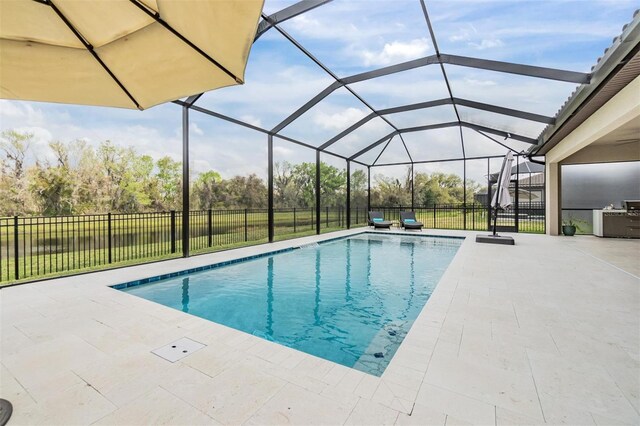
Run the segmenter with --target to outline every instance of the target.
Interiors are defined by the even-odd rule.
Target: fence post
[[[171,253],[175,253],[176,251],[176,238],[175,234],[176,228],[176,212],[175,210],[171,210],[170,215],[170,229],[171,237],[170,235],[171,247]]]
[[[212,218],[212,210],[210,209],[208,209],[208,232],[207,230],[208,236],[208,247],[212,247],[212,237],[213,233]]]
[[[245,207],[244,212],[244,226],[245,242],[248,241],[248,223],[247,210]]]
[[[476,203],[472,204],[472,226],[475,231],[475,204]]]
[[[18,216],[14,216],[14,259],[15,263],[14,265],[15,279],[18,280],[19,278],[19,243],[18,238],[19,234],[18,229]]]
[[[328,205],[325,209],[325,218],[326,226],[328,229],[329,225],[329,208]]]
[[[293,230],[295,234],[296,232],[296,209],[294,206],[293,211]]]
[[[466,214],[467,212],[466,207],[466,203],[467,202],[463,203],[463,229],[466,230],[467,228],[467,219]]]
[[[433,228],[436,229],[436,205],[434,202],[433,209]]]
[[[110,211],[107,215],[107,221],[108,221],[107,225],[108,231],[107,229],[108,237],[108,263],[111,264],[112,262],[112,226],[111,219],[111,215]]]

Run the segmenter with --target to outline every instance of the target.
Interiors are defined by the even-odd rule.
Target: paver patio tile
[[[142,395],[110,414],[101,418],[95,425],[122,425],[126,424],[135,425],[141,424],[156,425],[213,425],[220,424],[210,417],[160,387],[157,387],[152,390]]]
[[[424,383],[421,388],[416,399],[416,405],[435,412],[440,412],[470,422],[477,422],[483,424],[495,424],[495,407],[485,402],[457,393],[438,387]]]
[[[366,399],[360,399],[344,424],[347,425],[356,425],[367,426],[375,424],[378,425],[394,425],[400,413],[383,405],[372,402]]]
[[[287,384],[274,396],[256,412],[246,424],[253,425],[276,425],[287,424],[310,425],[343,424],[351,413],[355,405],[347,405],[308,391],[293,384]]]

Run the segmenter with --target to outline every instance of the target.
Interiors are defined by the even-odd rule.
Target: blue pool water
[[[381,375],[440,279],[461,244],[461,239],[416,236],[384,235],[365,233],[354,236],[204,271],[122,289],[123,291],[306,352],[375,375]]]

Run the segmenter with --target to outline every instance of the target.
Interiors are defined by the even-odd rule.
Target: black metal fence
[[[58,275],[68,273],[180,256],[182,252],[181,212],[166,212],[123,214],[106,214],[48,217],[18,217],[0,218],[0,283]],[[268,242],[268,209],[235,209],[191,211],[189,247],[194,254]],[[438,205],[431,207],[414,208],[417,217],[427,228],[485,230],[488,226],[488,211],[484,205]],[[274,209],[274,239],[279,240],[316,233],[316,210],[311,208]],[[544,205],[519,207],[520,230],[526,232],[544,232]],[[347,228],[346,208],[321,207],[320,212],[320,233]],[[351,226],[365,226],[369,220],[366,207],[353,207],[350,212]],[[400,211],[411,209],[407,207],[380,207],[387,218],[398,221]]]
[[[126,214],[105,214],[47,217],[18,217],[0,218],[0,283],[55,275],[84,270],[180,256],[182,252],[181,211]],[[221,250],[268,241],[268,209],[231,209],[218,210],[190,211],[189,248],[194,253]],[[274,214],[276,239],[284,239],[316,233],[316,212],[314,208],[293,208],[289,209],[275,209]],[[324,232],[346,228],[346,209],[323,207],[321,211],[320,231]],[[355,209],[355,216],[360,220],[351,222],[356,225],[366,217],[365,209]]]
[[[443,204],[426,207],[413,207],[417,219],[424,224],[426,228],[439,229],[466,230],[488,230],[490,226],[490,210],[486,205],[480,204]],[[519,205],[516,210],[515,206],[499,215],[498,225],[503,227],[513,226],[517,232],[538,233],[545,233],[545,203],[525,202]],[[371,207],[372,210],[381,211],[388,220],[399,222],[401,211],[412,211],[411,206],[398,206],[396,207]]]

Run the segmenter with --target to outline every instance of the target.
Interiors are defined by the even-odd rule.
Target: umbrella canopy
[[[543,173],[544,171],[544,165],[533,163],[528,161],[524,161],[517,165],[512,166],[511,171],[512,176],[516,174]],[[491,182],[496,182],[499,176],[499,172],[489,174]]]
[[[504,209],[511,205],[511,197],[509,191],[509,185],[511,177],[512,164],[514,160],[512,152],[508,151],[507,155],[505,156],[498,180],[496,192],[493,195],[491,203],[491,207],[495,208],[500,207]]]
[[[35,0],[0,0],[0,98],[144,109],[158,104],[225,86],[243,83],[246,64],[263,7],[263,0]]]

